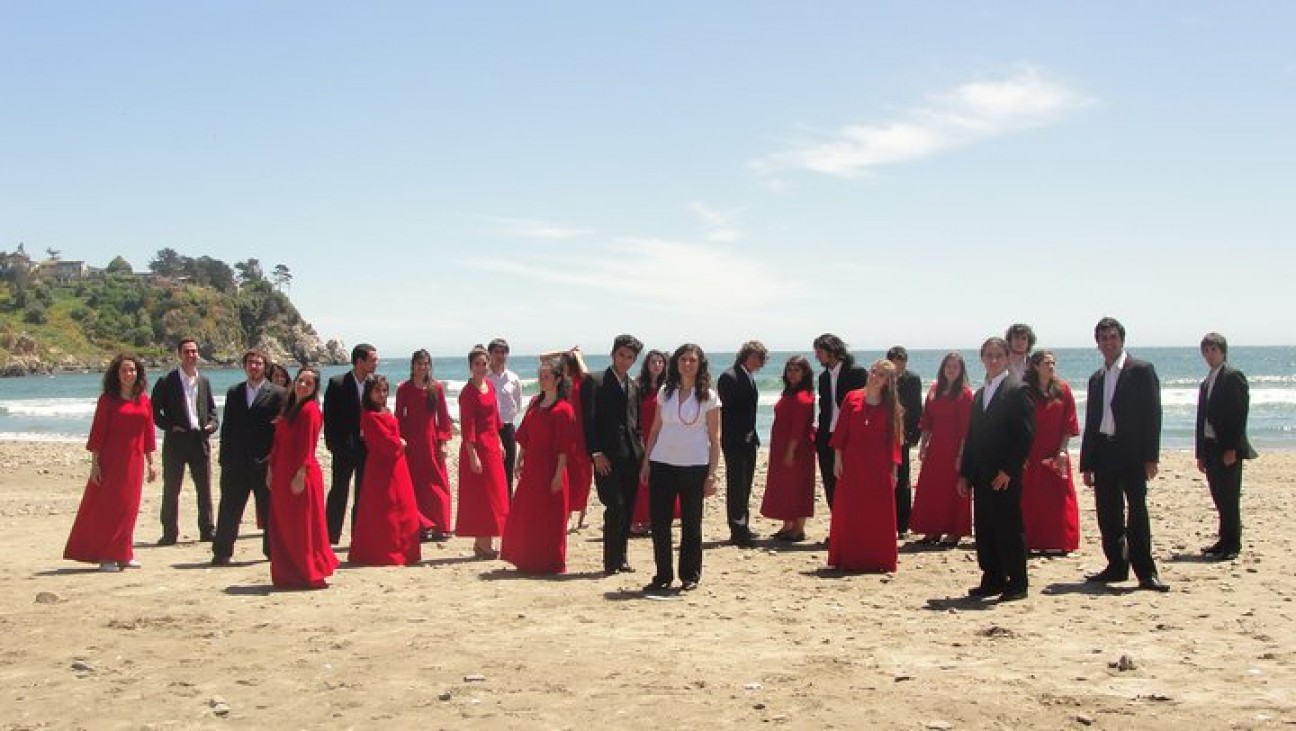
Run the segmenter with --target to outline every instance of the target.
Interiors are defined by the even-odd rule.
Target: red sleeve
[[[362,415],[362,437],[368,451],[373,454],[386,457],[391,457],[401,452],[399,429],[396,419],[390,414],[366,409]]]
[[[438,441],[446,442],[453,438],[452,424],[449,412],[443,385],[438,382],[435,386],[435,430]]]
[[[156,451],[156,431],[151,401],[148,395],[141,393],[140,398],[141,407],[145,413],[147,423],[144,436],[143,445],[143,453],[150,454]]]
[[[971,411],[974,395],[970,388],[964,388],[957,401],[956,418],[957,433],[960,440],[965,437],[969,426]]]
[[[924,405],[919,422],[919,429],[923,432],[930,432],[932,428],[932,421],[934,417],[931,414],[931,405],[934,398],[936,398],[936,386],[934,383],[926,397]]]
[[[847,394],[840,405],[840,413],[837,420],[836,428],[831,435],[830,446],[834,449],[844,449],[850,437],[851,423],[851,415],[860,408],[861,401],[864,397],[864,390],[856,390]]]
[[[458,401],[460,414],[461,436],[464,443],[476,445],[478,415],[476,411],[476,405],[473,398],[476,394],[472,393],[475,389],[471,382],[465,384],[459,396]]]
[[[1066,433],[1073,437],[1080,434],[1076,407],[1074,398],[1071,390],[1068,384],[1062,382],[1061,386],[1063,405],[1063,415]]]
[[[561,454],[567,454],[569,460],[578,459],[582,456],[583,452],[577,440],[578,429],[576,424],[575,411],[569,403],[559,403],[553,410],[556,453]]]
[[[291,426],[292,430],[291,449],[289,464],[293,472],[306,464],[315,447],[322,422],[322,417],[318,406],[312,402],[304,405],[295,418]]]
[[[410,392],[415,389],[409,381],[406,381],[397,388],[394,414],[398,423],[400,431],[403,436],[407,436],[414,431],[411,424],[409,412],[410,406]]]
[[[795,396],[795,404],[789,415],[792,419],[791,429],[788,433],[793,435],[799,440],[804,439],[813,433],[813,426],[814,408],[813,395],[807,391],[799,391]]]
[[[113,396],[106,394],[101,394],[97,401],[91,429],[86,447],[89,452],[100,452],[104,447],[109,427],[109,423],[112,418],[110,411]],[[148,436],[153,436],[151,428]],[[146,402],[146,406],[151,407]]]

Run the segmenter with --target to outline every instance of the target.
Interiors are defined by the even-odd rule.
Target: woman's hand
[[[716,484],[715,486],[716,478],[714,474],[708,474],[705,479],[703,487],[703,493],[704,497],[709,497],[715,495],[717,491]]]
[[[305,489],[305,479],[304,470],[297,472],[290,483],[290,487],[292,494],[299,495],[303,493]]]
[[[562,491],[564,472],[562,471],[558,471],[551,480],[551,493],[558,494]]]
[[[469,457],[470,469],[473,474],[482,474],[482,464],[480,459],[475,450],[469,450]]]
[[[92,462],[89,477],[89,482],[96,485],[102,484],[102,472],[97,457]],[[150,469],[153,467],[150,463]]]
[[[640,484],[648,484],[650,477],[650,460],[644,459],[641,466],[639,477]]]
[[[150,461],[147,465],[146,479],[149,484],[157,480],[157,470],[155,464]]]

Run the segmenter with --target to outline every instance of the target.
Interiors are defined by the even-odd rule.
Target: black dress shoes
[[[611,576],[622,573],[634,573],[635,569],[628,564],[623,564],[618,567],[605,569],[605,576]]]
[[[970,597],[981,598],[998,595],[1005,592],[1005,587],[993,585],[982,584],[968,590],[967,595]]]
[[[231,563],[231,557],[227,556],[213,556],[210,563],[213,566],[229,566]]]
[[[157,541],[155,545],[160,546],[171,546],[177,544],[177,537],[164,535]]]
[[[1239,556],[1239,552],[1235,550],[1222,550],[1214,554],[1214,558],[1219,561],[1231,561],[1236,560]]]
[[[752,548],[757,535],[751,532],[744,534],[736,534],[731,536],[730,543],[735,546],[742,548]]]
[[[680,589],[685,592],[690,592],[696,590],[698,587],[698,581],[684,581]]]
[[[1001,602],[1007,602],[1023,600],[1027,598],[1029,592],[1024,588],[1010,588],[1002,592],[997,599]]]
[[[1170,587],[1160,579],[1157,575],[1153,574],[1144,579],[1140,580],[1138,586],[1139,590],[1146,590],[1164,593],[1170,591]]]
[[[1201,549],[1201,554],[1205,556],[1210,556],[1218,554],[1222,552],[1221,543],[1217,542]]]
[[[1129,579],[1128,573],[1117,572],[1109,567],[1100,572],[1086,576],[1086,582],[1091,583],[1114,583],[1123,582]]]
[[[643,593],[648,594],[664,594],[670,591],[671,582],[654,580],[642,588]],[[693,587],[697,587],[695,583]]]

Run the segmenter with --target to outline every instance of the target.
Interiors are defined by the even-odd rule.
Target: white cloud
[[[698,216],[707,230],[705,238],[709,241],[720,243],[728,243],[740,240],[742,233],[736,224],[740,209],[723,210],[717,209],[700,202],[694,202],[689,205],[689,209]]]
[[[492,233],[503,237],[519,239],[568,240],[592,235],[595,231],[542,220],[487,217]]]
[[[760,175],[771,178],[784,171],[804,170],[842,177],[859,177],[875,167],[918,159],[982,141],[1055,123],[1092,104],[1092,99],[1065,84],[1048,78],[1036,69],[1028,68],[1002,80],[969,82],[949,91],[930,96],[925,104],[901,113],[896,119],[848,124],[827,138],[805,142],[753,161],[750,166]]]

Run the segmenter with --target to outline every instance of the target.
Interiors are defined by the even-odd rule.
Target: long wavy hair
[[[379,404],[375,404],[371,399],[371,394],[381,386],[385,386],[390,394],[390,385],[388,379],[382,375],[375,374],[366,378],[363,388],[362,397],[362,406],[365,410],[381,412],[386,410],[386,402]]]
[[[691,351],[698,355],[698,370],[694,386],[695,399],[700,403],[708,399],[711,386],[711,377],[709,371],[709,362],[701,347],[692,343],[686,343],[675,350],[669,360],[664,386],[665,390],[664,395],[667,400],[681,385],[681,375],[679,369],[679,360],[681,356]]]
[[[102,382],[103,393],[121,397],[121,390],[120,369],[123,363],[127,361],[134,363],[136,370],[136,379],[131,390],[130,400],[135,400],[147,389],[147,379],[144,365],[135,355],[128,353],[120,353],[112,360],[104,374]]]
[[[561,358],[549,358],[541,361],[538,371],[547,371],[554,376],[556,387],[556,401],[544,409],[551,409],[560,401],[568,401],[571,390],[571,380],[566,374],[566,368]],[[541,408],[544,395],[543,390],[534,396],[527,408],[528,413],[537,408]]]
[[[896,385],[898,371],[895,365],[889,360],[883,358],[875,361],[870,367],[870,373],[880,369],[885,377],[885,382],[881,396],[881,403],[887,410],[890,416],[889,421],[889,434],[895,442],[899,443],[903,440],[904,432],[904,409],[899,403]]]
[[[807,391],[813,393],[815,388],[813,372],[807,359],[797,354],[788,358],[785,364],[781,378],[784,385],[782,395],[787,396],[800,391]],[[798,383],[793,384],[787,376],[788,367],[795,367],[802,371],[803,376]]]
[[[415,380],[414,367],[416,363],[422,360],[426,360],[428,364],[427,384],[426,393],[426,400],[429,407],[435,406],[437,400],[437,396],[443,386],[436,380],[433,375],[432,359],[429,352],[425,349],[419,349],[412,354],[410,364],[410,382],[417,386],[421,386]]]
[[[957,398],[968,385],[967,366],[964,358],[957,350],[946,354],[941,361],[934,386],[933,391],[935,397],[947,396],[951,398]],[[947,379],[945,375],[946,364],[952,360],[957,362],[959,367],[959,376],[953,380]]]
[[[1029,392],[1032,397],[1045,400],[1050,400],[1061,397],[1062,393],[1061,379],[1055,376],[1048,385],[1047,389],[1042,388],[1040,382],[1039,365],[1045,357],[1053,357],[1056,363],[1056,355],[1051,350],[1041,350],[1032,354],[1029,358],[1027,371],[1024,380],[1029,388]]]
[[[291,383],[288,397],[285,401],[282,414],[291,424],[297,416],[305,404],[310,401],[316,401],[319,395],[321,376],[319,370],[310,366],[303,366]],[[295,386],[296,380],[306,373],[312,374],[314,381],[313,391],[306,397],[299,400]]]
[[[650,364],[654,358],[660,358],[665,365],[668,356],[662,351],[653,349],[648,351],[642,362],[640,372],[636,380],[641,400],[655,397],[665,378],[666,368],[662,370],[661,374],[654,379],[650,371]]]

